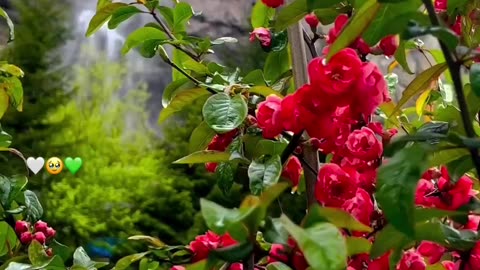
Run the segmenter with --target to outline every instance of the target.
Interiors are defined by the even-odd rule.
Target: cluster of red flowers
[[[450,19],[446,15],[445,21],[456,34],[460,36],[462,33],[462,16],[457,15],[454,19],[453,22],[449,22]],[[448,0],[435,0],[434,2],[435,12],[445,14],[447,10],[448,2]]]
[[[30,223],[20,220],[15,222],[15,231],[19,238],[21,243],[25,245],[30,244],[32,240],[37,240],[40,244],[45,245],[46,241],[54,238],[57,232],[53,228],[49,227],[47,223],[40,220],[35,223],[32,230]],[[46,254],[51,255],[52,251],[51,249],[47,249]]]
[[[224,151],[226,150],[229,145],[230,145],[237,134],[238,134],[238,129],[237,131],[236,129],[229,132],[222,134],[216,134],[208,145],[207,150]],[[206,163],[205,166],[207,171],[214,173],[215,172],[218,165],[218,163]]]

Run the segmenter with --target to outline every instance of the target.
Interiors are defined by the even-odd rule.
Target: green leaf
[[[382,165],[379,170],[377,184],[377,189],[376,198],[382,209],[389,223],[393,225],[398,230],[410,236],[415,234],[414,227],[415,223],[414,212],[415,207],[414,203],[417,184],[421,176],[428,168],[428,155],[424,148],[418,145],[413,145],[412,147],[404,148],[391,158],[386,165]]]
[[[233,245],[228,247],[211,250],[209,253],[209,257],[212,256],[220,259],[224,261],[232,263],[237,262],[243,260],[249,256],[252,252],[254,247],[252,243],[250,242],[244,242],[246,243],[241,243]]]
[[[168,119],[172,115],[177,112],[181,111],[188,106],[193,102],[201,97],[206,96],[210,94],[208,91],[203,88],[192,88],[194,89],[185,90],[177,94],[171,101],[166,108],[163,109],[160,113],[158,122],[161,123]]]
[[[188,90],[196,87],[195,86],[188,78],[183,78],[181,79],[175,80],[173,81],[168,85],[167,86],[163,92],[162,97],[162,105],[165,109],[168,105],[176,94],[183,90]]]
[[[189,4],[185,2],[179,2],[181,3],[177,3],[173,11],[173,32],[176,33],[184,32],[186,29],[186,24],[189,20],[194,14],[194,12],[190,4]]]
[[[360,222],[356,219],[349,213],[339,208],[321,207],[318,205],[313,205],[302,223],[303,227],[307,228],[316,224],[319,222],[329,222],[340,228],[347,229],[351,231],[366,232],[371,232],[372,228]]]
[[[398,248],[402,248],[404,243],[408,241],[408,237],[404,234],[395,229],[391,224],[387,224],[381,231],[376,234],[375,239],[370,251],[370,258],[373,259],[380,257],[390,250]]]
[[[447,164],[451,162],[459,159],[470,154],[469,153],[466,149],[456,148],[458,149],[444,149],[437,151],[433,152],[429,159],[429,166],[432,167],[443,165]]]
[[[406,72],[410,74],[414,74],[411,70],[408,63],[407,58],[407,54],[406,45],[407,41],[401,40],[398,48],[394,55],[395,59]]]
[[[222,206],[215,203],[202,198],[200,201],[201,212],[204,219],[206,223],[207,227],[216,233],[222,235],[227,232],[228,228],[239,215],[238,210],[233,209],[228,209]]]
[[[256,69],[247,74],[242,80],[243,83],[258,86],[266,86],[265,79],[263,75],[263,71],[259,69]]]
[[[271,8],[267,6],[260,0],[258,0],[256,4],[254,5],[251,16],[251,22],[252,28],[256,28],[263,27],[267,28],[269,25],[270,20],[272,20],[275,14],[275,9]]]
[[[108,27],[109,29],[113,29],[117,28],[120,24],[135,15],[142,12],[141,10],[134,6],[124,6],[119,8],[113,12],[110,20],[108,23]]]
[[[87,269],[97,269],[94,267],[95,263],[95,262],[91,260],[91,259],[83,248],[84,247],[78,247],[75,251],[73,255],[73,265],[75,266],[79,266],[84,267]]]
[[[213,138],[216,134],[214,130],[209,127],[203,120],[193,131],[190,137],[189,144],[189,152],[192,153],[198,151],[200,151],[206,149],[208,145]]]
[[[454,14],[457,9],[459,10],[463,10],[469,1],[470,0],[451,0],[447,1],[447,13],[450,15]]]
[[[3,89],[8,96],[8,99],[11,105],[18,111],[22,111],[23,107],[23,88],[20,80],[16,77],[0,77],[0,89]]]
[[[190,59],[182,63],[183,68],[187,70],[190,70],[200,75],[205,75],[210,73],[207,67],[203,64],[193,60],[194,59]]]
[[[117,270],[124,270],[128,268],[131,264],[141,259],[150,253],[150,251],[148,251],[146,252],[138,253],[127,256],[122,258],[116,263],[115,268]]]
[[[403,92],[402,98],[400,100],[393,111],[389,116],[390,117],[401,110],[402,106],[406,104],[410,99],[416,95],[420,94],[427,90],[431,89],[432,83],[434,80],[438,80],[439,77],[448,67],[445,62],[441,64],[438,64],[424,71],[415,78],[407,87]]]
[[[477,97],[480,97],[480,64],[476,63],[475,63],[471,66],[470,71],[470,80],[472,91]]]
[[[267,270],[293,270],[290,267],[281,262],[274,262],[267,265]]]
[[[172,28],[174,24],[174,12],[173,8],[168,7],[164,6],[159,6],[158,9],[160,13],[163,17],[167,23],[170,28]]]
[[[357,38],[361,36],[370,25],[379,11],[381,6],[376,0],[367,0],[349,21],[348,23],[342,31],[340,35],[330,47],[329,52],[326,58],[328,62],[331,58],[331,57],[354,42]]]
[[[20,78],[24,76],[24,72],[18,67],[14,65],[8,64],[4,64],[0,65],[0,71],[2,71],[10,74],[11,75],[18,77],[20,77]]]
[[[372,243],[367,239],[359,237],[346,237],[346,243],[349,257],[354,255],[363,254],[369,254],[372,246]]]
[[[301,250],[302,250],[306,260],[312,270],[341,270],[346,268],[347,260],[347,246],[344,238],[338,229],[333,225],[329,223],[320,223],[312,227],[305,229],[299,227],[289,220],[287,216],[282,215],[280,219],[286,229],[295,240]]]
[[[289,56],[287,48],[282,49],[284,50],[269,53],[266,60],[263,71],[264,75],[266,81],[272,83],[278,81],[282,75],[290,69],[290,63]]]
[[[4,91],[0,91],[0,117],[1,119],[8,108],[9,102],[9,98],[8,94]]]
[[[266,97],[270,95],[275,95],[281,97],[283,97],[282,94],[276,91],[269,87],[265,86],[255,86],[251,88],[250,87],[249,92],[255,94],[265,97]]]
[[[277,19],[276,17],[275,27],[274,27],[276,31],[282,31],[286,29],[291,25],[297,22],[305,17],[308,13],[307,4],[307,0],[296,0],[288,5],[282,8],[278,14]]]
[[[30,270],[32,266],[32,265],[20,263],[14,262],[10,262],[12,263],[9,263],[7,268],[5,269],[8,270]]]
[[[157,28],[153,27],[143,27],[138,29],[133,32],[128,36],[122,49],[122,54],[128,53],[131,49],[141,45],[146,42],[157,41],[159,42],[167,40],[168,38],[166,34]]]
[[[9,37],[8,42],[9,42],[13,41],[15,37],[14,32],[14,25],[8,14],[7,14],[3,8],[0,8],[0,16],[4,18],[6,20],[9,30]]]
[[[177,164],[193,164],[198,163],[219,162],[225,162],[230,160],[230,158],[231,154],[227,152],[223,152],[208,150],[202,150],[204,151],[199,151],[191,154],[178,160],[172,163]]]
[[[0,221],[0,256],[3,256],[9,253],[14,251],[18,243],[18,239],[15,232],[9,224],[4,221]]]
[[[246,117],[247,117],[248,111],[247,103],[241,95],[237,95],[232,98],[227,93],[219,93],[208,98],[203,107],[203,114],[204,120],[212,129],[221,134],[233,130],[242,124]]]
[[[464,91],[466,98],[467,103],[470,114],[470,115],[473,119],[474,117],[480,110],[480,96],[477,96],[477,94],[473,92],[472,85],[470,84],[466,84],[464,87]]]
[[[99,30],[111,17],[114,12],[120,8],[128,5],[124,3],[109,3],[105,5],[99,10],[97,12],[91,20],[88,27],[86,33],[87,38]]]
[[[131,236],[127,239],[130,240],[139,241],[143,241],[152,245],[156,247],[163,247],[166,245],[162,241],[156,238],[151,236],[139,235],[134,235],[136,236]]]
[[[43,214],[43,208],[40,203],[37,196],[36,195],[33,191],[27,190],[24,192],[25,202],[25,206],[27,207],[26,211],[27,219],[33,222],[36,222]]]
[[[57,255],[61,257],[63,261],[65,261],[69,260],[73,252],[73,250],[69,247],[62,244],[57,241],[58,240],[53,239],[49,244],[48,246],[53,249],[53,254]]]
[[[33,266],[40,266],[44,265],[50,261],[51,259],[46,253],[44,247],[37,241],[35,240],[34,239],[28,247],[28,255],[29,259]]]
[[[382,3],[380,8],[370,27],[363,33],[362,37],[367,44],[373,46],[377,43],[384,37],[388,35],[400,34],[407,28],[408,22],[412,20],[429,23],[427,16],[417,11],[422,4],[422,0],[406,0],[398,3]]]
[[[279,155],[270,157],[264,157],[258,160],[254,160],[250,165],[248,169],[249,184],[251,192],[255,195],[261,194],[265,189],[277,183],[279,179],[282,172],[282,164]]]
[[[217,184],[220,189],[224,194],[228,194],[230,191],[233,185],[234,181],[234,174],[235,172],[233,166],[229,163],[220,163],[217,167],[215,173],[217,180]]]
[[[211,41],[212,46],[213,45],[219,45],[227,43],[237,43],[238,41],[239,40],[233,37],[221,37]]]
[[[274,156],[272,155],[277,155],[281,156],[281,155],[288,144],[284,142],[270,140],[262,139],[256,143],[255,150],[255,154],[254,152],[255,157],[260,157],[264,155],[269,155]]]
[[[327,8],[325,9],[318,9],[314,10],[314,14],[316,15],[319,20],[321,24],[326,25],[333,23],[338,16],[338,15],[342,14],[342,11],[338,9],[331,8]]]
[[[268,242],[272,243],[287,244],[288,237],[288,233],[283,226],[280,219],[279,218],[275,218],[267,217],[265,225],[265,229],[263,233],[264,239]]]
[[[321,0],[323,1],[315,0],[307,0],[307,7],[308,11],[312,11],[316,9],[318,9],[329,8],[342,2],[341,0]]]
[[[444,27],[433,26],[427,27],[422,26],[418,24],[414,24],[409,26],[403,34],[402,38],[405,39],[413,39],[413,38],[430,34],[436,37],[446,45],[450,50],[454,50],[458,44],[459,40],[457,35],[451,30]]]

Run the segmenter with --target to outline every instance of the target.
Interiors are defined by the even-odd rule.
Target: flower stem
[[[445,43],[441,40],[439,40],[440,45],[450,72],[451,74],[458,103],[459,104],[462,121],[463,122],[467,137],[471,138],[475,138],[476,134],[474,130],[472,120],[470,116],[466,99],[465,95],[463,91],[463,86],[460,73],[460,69],[462,65],[460,62],[454,60],[451,53]],[[422,0],[427,11],[431,22],[433,26],[440,26],[440,24],[433,5],[431,0]],[[478,153],[478,149],[474,148],[469,148],[473,163],[475,167],[477,172],[477,176],[480,176],[480,159]]]

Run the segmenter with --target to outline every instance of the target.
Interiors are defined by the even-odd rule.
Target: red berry
[[[20,236],[20,242],[25,245],[27,245],[32,241],[33,237],[33,234],[32,236],[31,232],[28,231],[23,233]]]
[[[15,226],[15,230],[17,234],[20,234],[29,231],[29,223],[25,221],[16,221]]]
[[[40,220],[36,222],[34,226],[36,232],[41,232],[45,233],[48,227],[48,224],[47,223]]]
[[[397,35],[391,35],[386,37],[381,40],[379,46],[380,48],[383,52],[385,56],[393,56],[398,48],[399,46],[399,39]]]
[[[307,15],[306,14],[305,19],[306,23],[313,29],[314,29],[318,26],[319,22],[319,21],[316,15],[312,13]]]
[[[39,242],[39,243],[43,245],[46,241],[46,237],[44,233],[42,232],[36,232],[33,236],[35,240]]]
[[[46,253],[49,257],[53,256],[53,252],[52,248],[48,248],[46,251]]]
[[[214,163],[210,162],[211,163],[205,163],[205,167],[208,172],[215,173],[216,169],[218,165],[218,163]]]
[[[50,239],[51,238],[52,238],[56,235],[56,231],[53,228],[49,227],[46,230],[46,237]]]

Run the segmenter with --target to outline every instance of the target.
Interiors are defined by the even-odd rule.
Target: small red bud
[[[47,228],[48,228],[48,224],[47,223],[40,220],[36,222],[34,226],[36,232],[41,232],[45,233]]]
[[[32,236],[31,232],[28,231],[23,233],[20,236],[20,242],[25,245],[27,245],[32,241],[33,237],[33,234]]]
[[[52,248],[48,248],[46,251],[46,253],[49,257],[53,256],[53,252]]]
[[[399,46],[399,39],[398,35],[391,35],[384,38],[380,41],[379,47],[383,52],[384,55],[389,57],[394,55],[397,50]]]
[[[53,228],[49,227],[46,230],[46,236],[48,239],[52,238],[56,235],[56,231]]]
[[[16,221],[15,226],[15,230],[17,234],[21,234],[25,232],[29,231],[29,223],[25,221]]]
[[[211,162],[209,163],[205,163],[205,167],[207,171],[211,173],[215,173],[216,169],[218,165],[218,163],[215,163]]]
[[[316,29],[319,23],[319,21],[316,15],[312,13],[307,15],[306,14],[305,19],[306,23],[313,29]]]
[[[42,232],[36,232],[33,236],[35,240],[39,242],[39,243],[43,245],[46,241],[46,237],[44,233]]]

